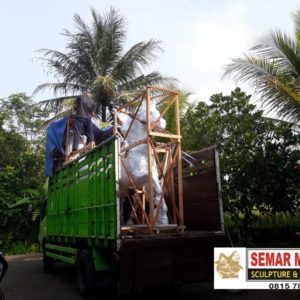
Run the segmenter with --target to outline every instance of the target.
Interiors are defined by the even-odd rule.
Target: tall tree
[[[213,145],[217,145],[220,155],[220,166],[222,178],[222,188],[227,210],[238,218],[242,212],[246,235],[247,229],[253,217],[253,212],[256,208],[262,212],[270,212],[287,211],[292,212],[299,211],[300,179],[296,161],[300,159],[300,152],[297,147],[300,142],[300,134],[295,133],[292,129],[292,125],[286,122],[274,122],[263,117],[263,111],[256,109],[255,105],[250,103],[250,97],[238,88],[229,95],[216,94],[210,97],[211,105],[201,102],[194,108],[188,109],[182,123],[183,145],[185,150],[198,150]]]
[[[45,180],[44,171],[44,149],[41,136],[38,138],[32,138],[34,132],[44,121],[42,120],[48,116],[34,105],[30,98],[23,94],[12,94],[8,98],[0,99],[0,206],[0,226],[2,229],[0,232],[0,241],[1,249],[8,251],[15,241],[23,241],[37,238],[37,224],[32,222],[31,214],[33,209],[36,213],[39,208],[41,195],[44,193],[43,185]],[[23,205],[15,206],[16,202],[23,203]],[[35,205],[31,207],[31,201],[35,201]]]
[[[232,77],[237,81],[241,81],[249,83],[254,87],[256,92],[260,95],[262,100],[270,110],[276,113],[278,117],[283,118],[295,122],[300,122],[300,28],[300,10],[293,15],[293,19],[295,24],[295,36],[291,37],[279,30],[275,30],[267,35],[254,47],[250,49],[248,54],[242,57],[232,59],[232,63],[228,64],[225,68],[224,77]]]
[[[50,49],[43,49],[39,50],[43,56],[39,58],[48,68],[49,72],[55,75],[61,81],[54,83],[47,83],[40,85],[35,89],[35,93],[48,88],[52,89],[56,95],[57,91],[61,93],[65,96],[47,100],[41,102],[56,112],[62,111],[67,100],[87,90],[91,90],[94,99],[98,105],[97,114],[102,116],[102,121],[106,121],[107,117],[107,109],[111,112],[116,101],[121,101],[126,99],[126,92],[145,87],[147,85],[152,85],[168,81],[168,78],[163,77],[159,72],[154,71],[146,75],[143,74],[144,69],[148,67],[156,57],[157,53],[161,51],[160,42],[152,39],[146,42],[140,42],[132,46],[128,51],[124,53],[124,44],[126,39],[125,20],[113,7],[108,11],[101,15],[97,13],[94,9],[91,9],[92,19],[92,23],[89,27],[78,14],[73,15],[76,26],[76,31],[72,32],[68,30],[63,30],[63,35],[67,37],[68,41],[66,45],[66,53]]]
[[[0,99],[0,128],[5,128],[11,132],[16,132],[21,135],[26,139],[30,141],[33,141],[37,139],[36,131],[42,124],[49,114],[48,112],[41,109],[35,105],[31,98],[27,96],[23,93],[19,93],[15,94],[12,94],[5,98]]]
[[[184,115],[186,110],[190,105],[188,102],[188,98],[192,93],[187,90],[181,89],[176,85],[174,84],[170,84],[166,87],[170,90],[177,91],[179,92],[179,96],[178,100],[179,104],[179,118],[181,119]],[[166,128],[169,132],[174,133],[176,132],[176,112],[175,105],[172,105],[165,114],[164,117],[166,121]],[[170,101],[171,100],[167,100],[159,109],[162,113],[163,112],[165,108],[166,108]]]

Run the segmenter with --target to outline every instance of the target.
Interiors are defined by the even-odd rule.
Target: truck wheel
[[[85,249],[86,250],[82,250],[77,254],[76,263],[76,271],[77,285],[81,296],[86,297],[91,296],[91,295],[95,288],[96,284],[96,271],[94,263],[92,254],[89,250]]]
[[[54,268],[54,262],[55,262],[53,258],[46,256],[46,251],[44,247],[43,248],[43,267],[44,271],[48,273],[49,272],[51,272]]]

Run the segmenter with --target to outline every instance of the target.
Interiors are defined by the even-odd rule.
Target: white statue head
[[[146,131],[146,125],[145,127],[147,116],[146,101],[144,100],[137,114],[137,121],[136,119],[132,125],[131,130],[131,131],[135,131],[136,128],[139,131]],[[130,117],[127,115],[121,112],[120,114],[119,112],[119,117],[122,123],[121,128],[122,133],[125,134],[129,128],[130,125],[132,121],[132,117]],[[159,118],[160,114],[156,107],[156,103],[152,100],[150,103],[150,121],[152,125],[158,118]],[[157,126],[162,129],[166,129],[166,121],[164,118],[160,118],[158,123]]]
[[[160,115],[160,113],[156,107],[156,105],[155,101],[150,101],[150,121],[152,125],[159,117]],[[137,118],[142,121],[145,122],[146,122],[147,115],[146,102],[144,100],[137,114]],[[158,125],[159,128],[164,129],[166,128],[166,120],[162,118],[160,118],[160,119],[157,125]]]

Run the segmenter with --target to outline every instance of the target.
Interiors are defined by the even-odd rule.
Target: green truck
[[[184,214],[184,226],[171,225],[154,227],[150,233],[142,230],[145,226],[127,226],[122,223],[122,202],[119,196],[119,173],[120,164],[118,155],[119,141],[118,136],[113,136],[82,155],[77,159],[54,171],[53,176],[49,179],[48,196],[42,210],[39,239],[43,250],[43,269],[48,272],[53,268],[55,262],[63,262],[75,265],[77,282],[80,294],[86,297],[97,288],[118,290],[119,295],[163,286],[178,285],[202,281],[212,278],[213,266],[213,247],[226,245],[227,241],[224,226],[217,150],[213,147],[192,154],[195,162],[192,166],[182,160],[182,175]]]

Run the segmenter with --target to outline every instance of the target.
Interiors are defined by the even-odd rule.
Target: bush
[[[39,228],[37,220],[31,223],[26,230],[21,230],[16,226],[15,228],[11,227],[6,227],[7,231],[0,232],[0,251],[6,254],[22,254],[26,253],[37,252],[38,246],[38,230]]]
[[[241,215],[238,219],[234,218],[227,212],[224,216],[225,222],[234,245],[235,246],[245,246],[245,238],[247,241],[247,247],[297,247],[299,243],[299,239],[296,235],[296,231],[300,231],[299,228],[300,213],[293,214],[286,212],[285,213],[281,212],[267,215],[257,214],[249,226],[246,239],[243,233],[242,227],[243,219]]]
[[[38,243],[34,243],[30,242],[19,241],[12,244],[10,248],[5,251],[2,251],[7,255],[25,254],[30,253],[36,253],[40,251],[40,248]]]

